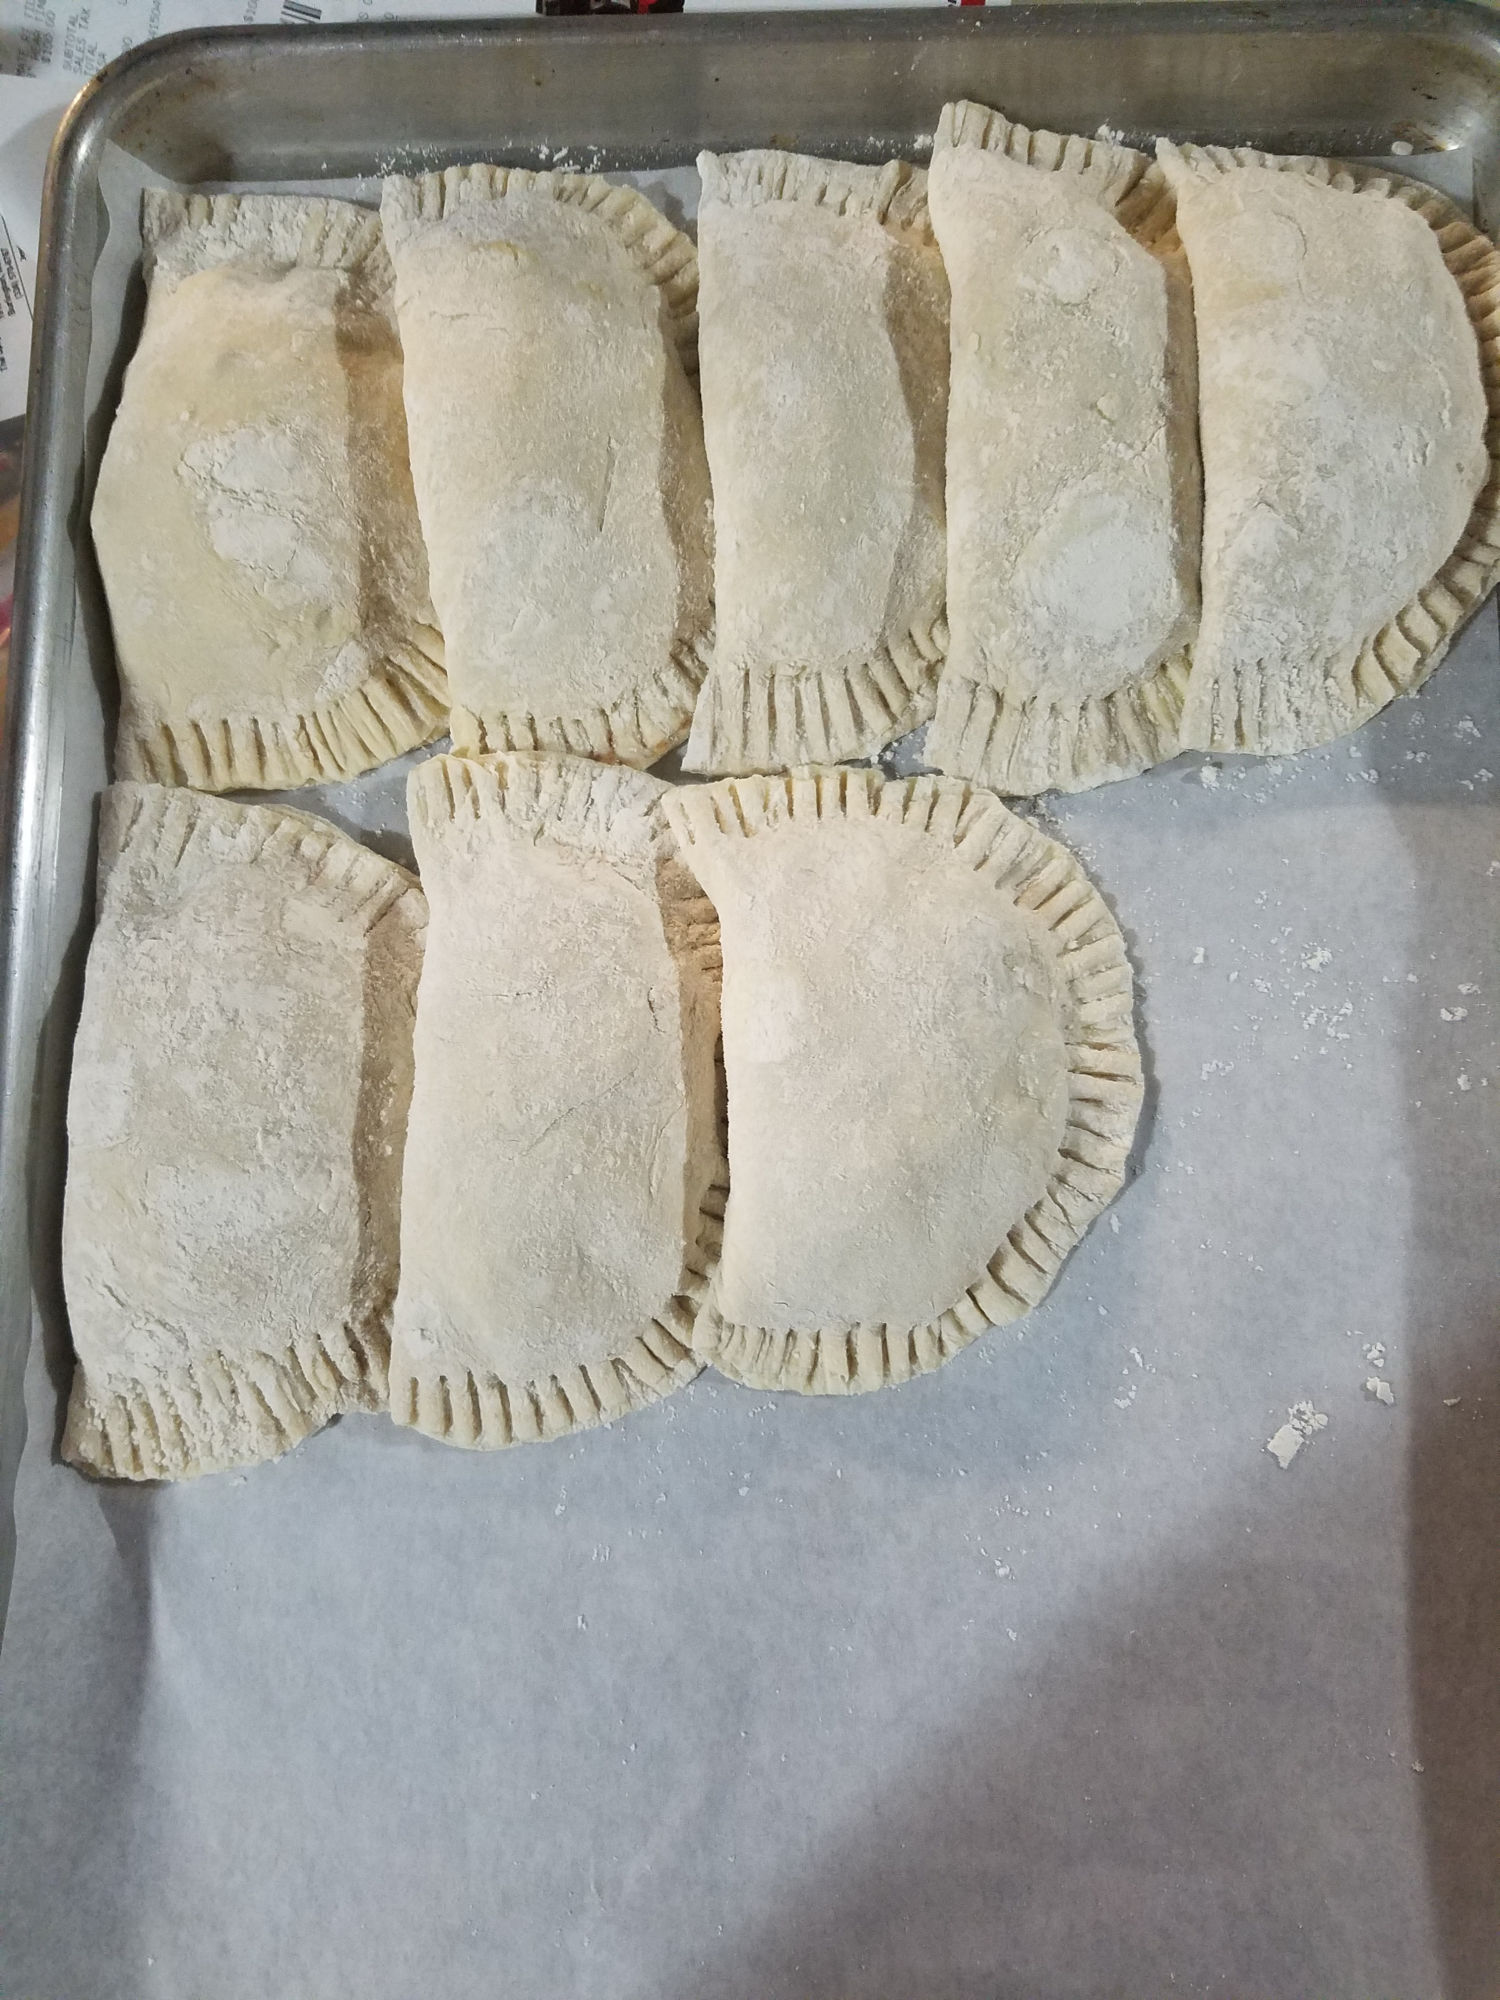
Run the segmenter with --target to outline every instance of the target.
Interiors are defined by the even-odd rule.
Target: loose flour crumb
[[[1373,1375],[1366,1378],[1363,1386],[1366,1394],[1385,1406],[1393,1406],[1395,1401],[1394,1391],[1389,1381],[1377,1376]]]
[[[1317,1411],[1311,1399],[1303,1398],[1288,1409],[1288,1421],[1280,1427],[1266,1443],[1264,1449],[1275,1457],[1283,1470],[1287,1469],[1306,1443],[1318,1432],[1326,1428],[1329,1421],[1327,1414]]]
[[[1386,1359],[1386,1347],[1383,1341],[1366,1342],[1362,1348],[1363,1357],[1372,1369],[1379,1370],[1384,1367]]]

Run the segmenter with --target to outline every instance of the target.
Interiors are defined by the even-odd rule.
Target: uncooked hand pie
[[[947,457],[949,650],[926,747],[928,763],[1011,794],[1079,788],[1138,772],[1178,751],[1177,727],[1198,605],[1198,467],[1195,441],[1191,301],[1162,170],[1125,146],[1026,130],[975,104],[957,103],[943,111],[929,174],[929,202],[952,288],[951,383]]]
[[[414,878],[323,823],[287,808],[240,805],[187,790],[126,783],[105,794],[101,824],[99,909],[73,1060],[68,1117],[69,1164],[63,1230],[63,1276],[77,1361],[63,1450],[80,1467],[123,1478],[180,1478],[276,1456],[341,1411],[384,1407],[390,1306],[395,1287],[402,1144],[411,1082],[412,1019],[426,903]]]
[[[1433,670],[1461,620],[1492,586],[1500,563],[1500,518],[1485,387],[1500,371],[1494,316],[1500,297],[1500,260],[1492,246],[1435,191],[1366,169],[1224,149],[1176,148],[1163,141],[1158,153],[1177,196],[1179,225],[1192,270],[1200,359],[1204,481],[1203,612],[1183,718],[1184,746],[1268,754],[1301,750],[1353,729]]]
[[[768,151],[699,158],[700,353],[705,433],[715,499],[717,632],[715,657],[697,706],[685,761],[695,771],[748,772],[868,755],[928,717],[944,645],[943,445],[947,387],[947,283],[926,211],[925,175],[897,160],[878,168]]]
[[[187,196],[148,190],[142,208],[148,311],[99,472],[91,527],[110,610],[122,693],[116,760],[118,775],[214,789],[287,787],[351,777],[434,737],[446,724],[447,694],[411,483],[388,264],[375,215],[340,201],[257,195]]]
[[[430,558],[433,596],[447,644],[454,747],[464,753],[542,747],[645,766],[685,736],[712,635],[711,505],[700,414],[694,384],[697,273],[693,245],[638,193],[595,177],[477,166],[386,182],[381,215],[395,265],[414,483]]]
[[[723,1170],[715,1107],[718,955],[715,915],[676,858],[659,809],[665,787],[633,770],[525,753],[479,761],[440,756],[419,766],[408,781],[413,835],[431,905],[431,933],[418,1002],[415,1085],[403,1196],[401,1267],[391,1366],[392,1416],[456,1444],[487,1447],[549,1437],[619,1416],[664,1394],[699,1371],[690,1344],[692,1321],[718,1246]]]
[[[720,1262],[693,1336],[698,1353],[753,1386],[831,1392],[876,1388],[937,1366],[988,1326],[1026,1313],[1047,1291],[1065,1255],[1121,1184],[1142,1093],[1128,962],[1116,923],[1071,856],[988,795],[951,779],[883,783],[872,771],[842,769],[787,779],[753,778],[673,791],[666,805],[688,861],[720,913],[723,959],[723,1043],[728,1095],[730,1187]]]

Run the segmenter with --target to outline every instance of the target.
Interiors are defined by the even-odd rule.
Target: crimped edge
[[[80,1360],[74,1370],[62,1447],[64,1460],[98,1476],[131,1480],[182,1479],[278,1457],[340,1413],[386,1406],[389,1299],[373,1308],[371,1325],[330,1329],[315,1338],[290,1343],[282,1353],[259,1352],[245,1360],[216,1351],[149,1381],[137,1373],[95,1377]],[[210,825],[233,839],[232,852],[214,858],[218,866],[254,866],[282,871],[307,895],[367,935],[402,903],[415,930],[425,929],[425,899],[414,876],[313,815],[292,808],[243,804],[185,789],[127,782],[109,787],[101,803],[97,897],[102,911],[116,875],[138,867],[195,868],[194,837]],[[244,1446],[221,1450],[223,1426],[211,1421],[212,1412],[232,1420]]]
[[[1447,197],[1427,185],[1374,168],[1315,156],[1282,156],[1245,148],[1175,146],[1162,139],[1157,151],[1168,172],[1175,161],[1179,172],[1207,182],[1238,169],[1256,167],[1294,174],[1343,192],[1396,199],[1420,215],[1436,235],[1443,259],[1462,295],[1478,343],[1480,375],[1489,412],[1485,431],[1490,470],[1457,545],[1435,574],[1362,648],[1339,685],[1325,678],[1318,716],[1297,748],[1313,748],[1359,728],[1399,695],[1414,691],[1435,671],[1461,627],[1483,602],[1500,576],[1500,252]],[[1181,748],[1286,755],[1285,743],[1258,750],[1258,728],[1240,693],[1216,681],[1195,701],[1190,680],[1183,716]]]
[[[421,761],[408,775],[407,786],[408,817],[414,832],[440,842],[453,827],[468,828],[501,818],[529,836],[548,839],[611,861],[643,889],[655,893],[655,863],[669,843],[657,810],[664,782],[629,767],[532,750],[476,756],[456,750]]]
[[[934,717],[925,752],[926,760],[943,771],[1011,796],[1032,796],[1047,790],[1071,792],[1138,774],[1179,754],[1182,710],[1191,666],[1191,649],[1183,648],[1141,679],[1078,703],[1064,704],[1041,695],[1018,697],[962,676],[946,673],[939,683]]]
[[[751,149],[728,154],[700,151],[696,163],[702,184],[701,200],[740,208],[787,202],[822,208],[848,219],[867,219],[898,232],[909,234],[934,247],[936,242],[927,208],[925,171],[902,159],[893,159],[879,166],[862,165],[775,149]]]
[[[716,664],[709,669],[693,715],[682,765],[691,772],[744,775],[870,756],[932,716],[948,642],[947,620],[941,613],[925,627],[913,627],[903,640],[889,642],[852,669],[823,668],[771,670]]]
[[[1176,196],[1161,165],[1147,154],[1102,136],[1092,138],[1024,127],[995,109],[965,99],[945,104],[935,131],[933,153],[965,147],[1000,154],[1022,165],[1078,178],[1143,246],[1166,252],[1176,247]]]
[[[426,225],[435,224],[468,203],[503,200],[508,194],[534,194],[582,209],[610,227],[645,277],[661,290],[668,323],[685,369],[696,372],[698,268],[696,246],[640,192],[593,175],[540,171],[489,164],[452,167],[412,177],[390,176],[383,183],[380,217],[387,242],[397,254]]]
[[[138,868],[195,869],[200,859],[193,843],[201,830],[212,827],[231,838],[231,850],[213,857],[215,866],[255,866],[283,873],[298,895],[311,898],[342,920],[355,921],[366,935],[404,898],[415,898],[412,913],[425,925],[425,899],[416,876],[315,815],[279,804],[242,803],[184,787],[122,780],[109,787],[101,799],[97,883],[98,907],[102,915],[117,872]]]
[[[678,956],[705,976],[718,977],[718,920],[712,905],[682,867],[664,885],[660,868],[677,860],[674,841],[660,809],[669,787],[640,772],[576,758],[524,752],[477,759],[456,754],[425,760],[408,778],[408,804],[414,829],[440,840],[446,831],[500,817],[525,834],[600,856],[664,901],[664,914]],[[491,1449],[551,1439],[612,1422],[662,1399],[701,1373],[703,1362],[692,1349],[692,1331],[718,1257],[728,1184],[721,1134],[716,1170],[702,1199],[697,1232],[687,1251],[683,1287],[617,1354],[516,1383],[492,1371],[402,1365],[391,1376],[390,1404],[393,1421],[462,1448]]]
[[[530,710],[475,711],[459,704],[446,715],[456,752],[470,757],[529,751],[570,754],[644,769],[686,738],[713,652],[713,627],[710,621],[701,632],[680,636],[667,660],[609,706],[564,716],[540,716]]]
[[[341,1334],[295,1345],[282,1355],[258,1354],[246,1362],[216,1352],[149,1383],[138,1377],[96,1384],[81,1363],[74,1371],[61,1454],[73,1466],[101,1477],[131,1480],[181,1480],[277,1458],[337,1416],[356,1410],[375,1412],[386,1408],[388,1341],[374,1333],[359,1337],[346,1328]],[[225,1451],[215,1448],[223,1429],[211,1420],[215,1409],[232,1423],[244,1447]]]
[[[832,818],[879,819],[951,846],[957,864],[972,870],[1042,924],[1055,940],[1068,998],[1069,1115],[1048,1187],[1001,1243],[984,1274],[935,1320],[914,1327],[852,1322],[800,1333],[731,1324],[707,1300],[694,1327],[693,1348],[722,1373],[751,1387],[823,1394],[857,1393],[901,1382],[940,1366],[990,1327],[1018,1320],[1042,1300],[1072,1247],[1121,1186],[1143,1094],[1143,1073],[1133,1028],[1133,978],[1119,927],[1073,856],[992,797],[959,780],[926,776],[886,782],[870,771],[839,769],[783,779],[761,778],[674,790],[663,803],[690,866],[694,847],[707,841],[760,838],[783,824]]]
[[[392,646],[374,673],[332,703],[289,716],[239,714],[206,719],[183,713],[150,719],[140,714],[126,684],[114,756],[119,777],[213,791],[291,788],[352,778],[439,737],[449,727],[448,687],[439,634],[422,627],[431,653],[414,644]]]
[[[160,274],[174,282],[193,272],[240,259],[361,273],[372,291],[388,292],[393,278],[377,212],[334,198],[245,193],[203,194],[148,188],[143,192],[141,216],[144,270],[149,285]]]

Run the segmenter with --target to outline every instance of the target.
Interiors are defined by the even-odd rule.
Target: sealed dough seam
[[[103,1477],[139,1480],[184,1478],[278,1457],[342,1413],[386,1408],[389,1337],[372,1329],[361,1335],[347,1329],[342,1341],[302,1342],[282,1356],[261,1353],[246,1363],[220,1353],[206,1355],[190,1367],[175,1368],[148,1386],[139,1379],[98,1392],[79,1364],[70,1398],[63,1447],[66,1461]],[[224,1449],[226,1435],[235,1438],[233,1449]]]
[[[852,178],[841,162],[775,150],[756,150],[730,154],[700,153],[698,162],[703,198],[742,208],[786,200],[825,208],[838,215],[868,217],[894,230],[912,232],[928,245],[936,243],[927,209],[925,173],[903,160],[892,159],[875,175],[866,170]]]
[[[980,782],[1005,795],[1030,796],[1045,790],[1071,791],[1094,786],[1103,777],[1133,775],[1173,757],[1180,750],[1179,729],[1192,656],[1189,646],[1164,661],[1146,678],[1076,704],[1062,704],[1040,695],[1020,698],[957,674],[947,675],[938,686],[936,731],[941,731],[945,758]]]
[[[910,630],[903,642],[887,643],[853,669],[780,669],[768,674],[748,667],[721,667],[710,675],[695,713],[684,757],[685,768],[743,776],[772,765],[783,769],[868,756],[931,717],[936,696],[935,672],[946,655],[948,635],[945,616],[938,614],[928,625]]]
[[[133,720],[127,693],[115,749],[118,777],[221,791],[245,788],[277,789],[351,778],[439,737],[448,726],[448,693],[441,636],[431,627],[422,633],[425,648],[393,642],[376,671],[335,701],[300,714],[220,717],[205,721],[185,713],[150,725]]]
[[[372,289],[389,289],[393,278],[377,212],[341,200],[228,194],[187,194],[148,188],[143,195],[141,220],[145,274],[153,287],[229,261],[246,260],[364,273]]]
[[[989,106],[961,99],[943,106],[933,148],[973,146],[1043,171],[1063,173],[1080,179],[1143,247],[1166,251],[1176,247],[1176,200],[1162,167],[1148,155],[1101,136],[1093,138],[1024,127]]]
[[[702,632],[689,632],[674,643],[668,661],[610,706],[567,715],[540,715],[528,709],[489,711],[482,715],[460,704],[445,712],[456,755],[473,756],[530,751],[559,752],[636,766],[650,765],[683,739],[685,722],[692,714],[713,653],[714,635],[711,622]]]

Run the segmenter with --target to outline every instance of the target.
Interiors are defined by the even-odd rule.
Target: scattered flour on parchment
[[[1395,1401],[1393,1387],[1389,1381],[1377,1375],[1373,1375],[1366,1378],[1363,1385],[1366,1394],[1383,1405],[1393,1406]]]
[[[1287,1469],[1306,1443],[1318,1432],[1326,1428],[1329,1421],[1327,1414],[1317,1411],[1311,1399],[1301,1399],[1289,1408],[1287,1420],[1266,1443],[1265,1448],[1277,1461],[1283,1470]]]

